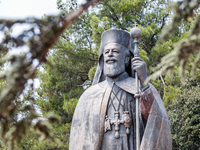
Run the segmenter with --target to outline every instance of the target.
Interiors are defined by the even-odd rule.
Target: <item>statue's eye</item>
[[[109,49],[107,49],[106,51],[105,49],[105,54],[108,54],[109,53]]]
[[[119,52],[119,50],[117,49],[113,49],[112,52],[120,53]]]

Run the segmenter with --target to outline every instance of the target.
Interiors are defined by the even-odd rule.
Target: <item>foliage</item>
[[[156,46],[152,48],[151,52],[150,59],[152,63],[151,62],[151,67],[155,67],[160,61],[160,59],[170,52],[172,51],[173,47],[173,42],[170,40],[169,40],[164,43],[160,45],[156,45]]]
[[[171,125],[172,138],[173,144],[173,149],[199,149],[200,145],[199,138],[200,140],[200,134],[199,136],[200,128],[200,115],[199,111],[200,105],[200,91],[199,87],[194,87],[189,84],[181,88],[173,102],[169,105],[168,110],[169,117]]]
[[[144,50],[140,50],[140,56],[146,63],[147,65],[149,63],[149,59],[147,55],[147,52]]]
[[[178,86],[177,88],[176,84],[175,86],[169,86],[171,85],[167,86],[164,88],[164,92],[163,101],[164,105],[167,106],[174,101],[174,99],[180,90]]]
[[[198,11],[193,15],[194,10],[198,7],[197,0],[191,1],[177,2],[175,7],[167,7],[171,0],[162,0],[158,1],[150,0],[113,0],[105,0],[101,1],[77,18],[87,7],[97,1],[89,1],[74,13],[71,15],[69,14],[79,7],[76,0],[64,2],[61,0],[57,1],[58,8],[69,16],[61,14],[59,18],[46,16],[43,21],[35,19],[20,20],[16,23],[28,23],[34,26],[17,37],[11,37],[9,31],[17,21],[9,21],[1,20],[0,23],[4,25],[0,27],[5,33],[5,38],[0,45],[2,51],[1,68],[7,63],[10,64],[9,68],[13,68],[0,83],[0,88],[9,90],[8,87],[13,80],[16,84],[11,86],[18,88],[11,88],[15,93],[12,97],[13,102],[9,104],[9,107],[4,107],[1,103],[0,107],[5,108],[0,111],[5,112],[9,110],[8,116],[10,115],[12,119],[0,120],[3,126],[6,130],[9,134],[3,134],[2,138],[9,137],[13,138],[8,131],[17,125],[16,139],[22,139],[22,133],[28,135],[20,142],[17,141],[19,149],[67,149],[69,141],[70,123],[72,119],[72,115],[78,100],[83,91],[91,84],[96,68],[101,38],[101,34],[106,30],[112,28],[122,29],[128,31],[134,26],[135,22],[138,23],[143,35],[140,40],[139,49],[141,49],[140,55],[148,65],[148,74],[153,73],[155,67],[160,70],[152,83],[158,90],[164,100],[165,105],[169,108],[170,116],[177,115],[172,111],[178,111],[174,105],[176,102],[175,98],[181,95],[182,90],[187,92],[186,88],[183,90],[180,83],[180,78],[178,75],[179,68],[186,69],[186,79],[191,79],[190,72],[196,75],[195,87],[200,81],[200,70],[198,67],[200,55],[198,53],[199,41],[196,39],[199,34],[199,22]],[[37,72],[37,76],[41,82],[40,87],[37,91],[38,96],[36,97],[32,91],[22,100],[18,97],[22,92],[28,79],[34,78],[38,67],[42,62],[47,62],[40,67]],[[48,117],[48,113],[52,112],[60,116],[60,121],[55,123],[49,132],[49,125],[36,113],[34,105],[38,104],[44,117]],[[30,51],[20,56],[14,56],[8,59],[5,55],[11,47],[18,47],[28,44]],[[28,131],[29,127],[33,129],[35,126],[53,141],[53,136],[61,141],[57,144],[49,141],[45,141],[38,143],[37,138],[39,134],[32,130]],[[196,128],[194,132],[188,132],[186,136],[182,136],[174,130],[173,137],[175,140],[175,145],[178,149],[178,142],[183,143],[186,137],[191,137],[196,136]],[[170,117],[172,126],[177,125],[173,128],[178,129],[179,122]],[[169,15],[175,9],[175,15],[170,26]],[[22,111],[25,116],[23,120],[17,120],[16,118]],[[161,74],[165,72],[165,67],[174,69],[171,73]],[[49,115],[49,121],[56,121],[54,115]],[[39,65],[35,67],[32,60],[38,60]],[[194,95],[196,90],[189,90],[189,94]],[[68,25],[74,18],[78,19],[69,26]],[[181,67],[177,66],[180,60],[183,62]],[[195,142],[196,137],[190,140],[187,144],[190,145],[191,140]],[[23,131],[19,130],[22,124],[25,128]],[[196,74],[191,66],[196,66]],[[29,102],[30,105],[25,106],[23,102]],[[51,48],[56,39],[58,39],[57,43]],[[34,124],[32,119],[37,119]],[[188,22],[187,19],[192,20],[192,22]],[[160,61],[166,65],[159,64]],[[7,116],[6,112],[3,117]],[[10,121],[8,126],[7,120]],[[30,88],[31,91],[35,89]]]
[[[69,116],[73,116],[74,111],[77,104],[78,100],[77,98],[73,98],[73,99],[68,100],[70,101],[64,101],[63,109],[66,111]]]
[[[80,52],[77,50],[73,52],[73,47],[70,46],[72,45],[67,45],[68,43],[64,45],[59,45],[59,41],[58,44],[54,47],[59,47],[59,49],[51,55],[48,58],[49,64],[50,62],[52,66],[46,65],[43,66],[45,70],[44,72],[38,73],[38,75],[43,82],[41,84],[40,89],[38,89],[38,94],[42,96],[37,100],[37,102],[41,108],[44,114],[50,111],[52,111],[62,117],[62,121],[63,123],[70,122],[72,117],[72,114],[69,115],[65,110],[63,110],[64,101],[68,101],[72,98],[76,98],[80,96],[83,91],[83,89],[81,85],[87,78],[87,70],[91,67],[88,62],[87,55],[85,50],[80,50]],[[66,51],[70,51],[71,49],[71,53],[67,53]],[[51,67],[54,66],[53,68]]]
[[[41,81],[41,85],[39,92],[41,97],[38,101],[38,105],[40,106],[44,114],[50,111],[53,111],[57,114],[61,115],[63,123],[70,122],[72,118],[72,113],[81,94],[88,85],[88,83],[91,84],[96,68],[98,57],[97,59],[101,40],[101,34],[106,30],[112,28],[116,28],[130,31],[131,27],[137,22],[143,34],[140,40],[139,48],[141,48],[140,55],[148,65],[148,74],[152,73],[154,68],[161,60],[161,58],[171,52],[174,48],[174,43],[179,41],[189,36],[189,31],[191,28],[191,23],[183,22],[175,31],[171,37],[168,37],[166,41],[158,44],[156,44],[159,39],[161,31],[168,22],[169,18],[168,14],[172,13],[170,9],[165,10],[165,9],[170,1],[166,0],[159,1],[145,0],[129,1],[125,0],[115,1],[105,0],[100,2],[98,4],[85,13],[71,26],[63,33],[57,44],[54,46],[54,50],[49,54],[48,59],[49,64],[53,65],[53,68],[47,65],[43,66],[44,70],[39,75]],[[161,76],[155,81],[153,81],[153,85],[158,89],[163,99],[166,106],[172,103],[178,92],[180,92],[180,78],[178,75],[178,71],[179,67],[177,67],[171,74],[169,73]],[[71,7],[77,7],[76,0],[71,3],[59,3],[60,8],[66,11],[70,10]],[[76,73],[81,71],[85,72],[81,74]],[[85,57],[82,57],[83,52]]]
[[[51,129],[52,136],[55,138],[60,140],[59,144],[52,142],[48,140],[42,141],[38,141],[37,139],[39,135],[38,133],[34,133],[36,132],[32,130],[30,130],[27,134],[25,138],[24,137],[21,143],[18,143],[18,149],[21,150],[43,150],[52,149],[63,150],[67,150],[69,145],[69,132],[71,124],[67,123],[68,124],[55,123]]]
[[[93,16],[88,12],[86,12],[81,16],[71,25],[67,29],[60,37],[47,57],[48,63],[42,66],[42,71],[38,71],[38,76],[41,82],[40,87],[37,91],[39,95],[36,101],[42,112],[44,116],[50,112],[53,112],[61,117],[61,122],[56,126],[57,130],[64,130],[68,133],[70,132],[70,125],[75,107],[80,96],[84,92],[85,83],[88,79],[88,71],[93,67],[97,60],[97,55],[95,51],[92,47],[92,29],[90,23]],[[67,149],[69,141],[69,134],[67,134],[63,133],[64,137],[62,136],[58,137],[64,146],[59,148],[63,149]],[[76,7],[77,5],[74,0],[69,6]],[[71,11],[71,7],[68,11],[66,9],[66,13],[69,13]],[[57,145],[52,143],[52,147],[55,147]],[[56,133],[55,127],[52,132]],[[52,149],[48,145],[46,148]],[[63,5],[62,4],[60,3],[59,7],[64,8],[60,6]],[[65,140],[62,139],[65,138]]]
[[[90,79],[92,81],[94,77],[96,69],[97,69],[97,66],[92,67],[89,71],[88,74],[89,81]]]
[[[187,21],[192,21],[195,19],[195,22],[188,36],[177,43],[176,44],[173,51],[164,57],[162,58],[161,63],[156,66],[154,70],[155,70],[154,74],[151,75],[147,81],[151,80],[152,79],[156,79],[160,74],[164,74],[168,71],[173,69],[173,68],[179,64],[180,66],[180,75],[182,76],[182,80],[185,76],[185,72],[184,72],[189,61],[190,56],[193,55],[198,55],[193,63],[192,68],[191,74],[194,76],[197,67],[200,61],[199,51],[200,47],[199,39],[200,35],[199,31],[200,21],[200,17],[198,13],[197,13],[195,18],[194,17],[194,13],[195,9],[199,8],[200,4],[199,0],[188,1],[187,0],[183,1],[177,2],[174,9],[175,11],[171,24],[164,28],[161,34],[160,43],[162,43],[167,40],[168,37],[176,30],[182,19],[186,20]]]
[[[27,132],[31,128],[37,130],[43,135],[41,139],[49,139],[54,142],[56,142],[49,131],[49,126],[47,121],[51,122],[58,121],[57,117],[55,115],[51,115],[47,116],[46,120],[41,119],[35,109],[34,105],[35,103],[34,98],[34,94],[28,95],[26,99],[24,104],[20,98],[26,86],[27,81],[35,77],[36,70],[38,66],[42,63],[46,61],[46,57],[47,53],[57,39],[67,26],[75,19],[85,10],[91,5],[97,2],[97,0],[92,0],[83,5],[78,9],[72,13],[67,16],[62,14],[58,16],[46,16],[43,20],[32,18],[21,20],[0,20],[0,29],[2,33],[3,37],[0,44],[0,47],[2,50],[1,56],[3,56],[0,60],[0,65],[2,69],[6,64],[8,65],[5,70],[2,71],[0,75],[1,82],[5,83],[0,90],[0,127],[1,139],[2,145],[7,145],[9,149],[16,149],[14,144],[17,139],[18,143]],[[24,31],[17,36],[13,36],[11,32],[15,25],[20,25],[28,25],[30,28]],[[4,54],[10,50],[9,48],[16,48],[21,49],[26,48],[29,50],[17,55],[6,55]],[[33,61],[37,61],[39,63],[36,67]],[[35,118],[36,122],[32,123]],[[33,85],[31,89],[33,92]],[[18,116],[22,115],[22,117]]]
[[[39,130],[46,135],[47,138],[52,138],[47,130],[49,129],[43,122],[40,118],[36,124],[32,124],[32,120],[39,117],[35,110],[33,106],[34,103],[33,94],[27,96],[26,104],[22,105],[19,97],[23,90],[28,79],[32,79],[35,74],[35,68],[33,65],[33,60],[36,59],[41,63],[44,61],[45,53],[46,48],[51,45],[52,39],[52,35],[54,35],[55,31],[60,29],[62,27],[58,25],[57,26],[58,20],[51,21],[52,17],[48,17],[50,19],[44,20],[37,24],[34,23],[40,21],[35,19],[29,20],[7,21],[6,20],[0,21],[2,30],[11,29],[17,23],[24,24],[28,24],[32,27],[26,31],[25,31],[18,36],[13,38],[12,34],[4,34],[4,38],[1,45],[8,44],[12,47],[18,48],[28,44],[30,49],[31,50],[20,55],[5,55],[1,60],[1,65],[4,65],[5,63],[9,64],[6,70],[1,73],[1,79],[5,82],[5,86],[2,87],[0,93],[1,97],[0,102],[1,112],[1,134],[2,142],[10,146],[9,149],[14,149],[14,141],[17,139],[21,139],[28,129],[29,128],[34,128]],[[46,32],[47,29],[43,27],[49,21],[49,28],[55,28],[50,32]],[[45,39],[41,39],[41,43],[37,41],[44,36],[49,37],[49,41]],[[18,115],[26,113],[22,118],[18,119]],[[36,33],[36,29],[40,30],[40,33]]]

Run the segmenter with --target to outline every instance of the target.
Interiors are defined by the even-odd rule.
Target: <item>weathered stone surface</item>
[[[136,81],[133,72],[136,71],[141,82],[143,82],[147,77],[145,62],[140,58],[133,58],[134,50],[133,52],[134,46],[128,32],[120,30],[113,29],[105,32],[102,36],[102,41],[101,45],[98,65],[92,86],[86,90],[80,98],[75,111],[73,118],[70,137],[70,150],[128,150],[136,150],[136,104],[135,95],[137,91]],[[172,150],[172,145],[170,127],[167,114],[161,99],[155,88],[150,83],[140,91],[141,97],[140,96],[139,119],[140,147],[141,150],[153,150],[157,149],[166,150]],[[128,120],[124,119],[128,117]]]

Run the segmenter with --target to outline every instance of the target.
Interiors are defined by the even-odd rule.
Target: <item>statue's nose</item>
[[[113,56],[113,53],[111,49],[108,54],[109,57]]]

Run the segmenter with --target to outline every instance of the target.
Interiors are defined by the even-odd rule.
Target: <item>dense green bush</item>
[[[172,134],[173,148],[174,150],[178,149],[185,150],[189,149],[194,150],[200,150],[200,88],[196,86],[194,87],[190,86],[186,86],[181,88],[181,89],[177,95],[175,100],[169,105],[168,110],[169,108],[168,113],[170,121]]]

